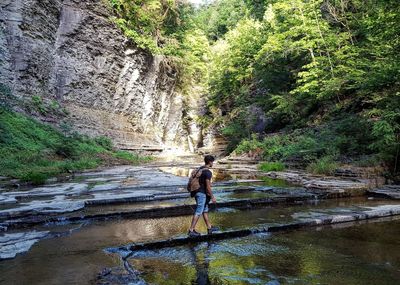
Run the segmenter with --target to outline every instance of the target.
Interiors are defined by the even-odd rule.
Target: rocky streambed
[[[198,283],[199,284],[233,282],[239,284],[281,284],[293,277],[290,269],[285,276],[277,277],[272,268],[266,269],[264,265],[252,273],[251,269],[242,264],[244,256],[233,254],[233,259],[223,258],[228,272],[218,273],[219,265],[216,264],[221,255],[232,254],[230,247],[240,242],[239,250],[247,251],[248,242],[255,240],[255,248],[250,248],[248,258],[254,262],[260,258],[258,253],[254,253],[257,244],[266,242],[268,245],[270,237],[286,236],[289,240],[293,231],[306,231],[311,239],[313,230],[331,231],[343,227],[370,227],[371,222],[379,222],[400,226],[396,220],[400,213],[400,202],[372,196],[367,191],[375,191],[367,181],[303,178],[307,176],[298,174],[297,177],[304,177],[290,182],[283,180],[266,178],[255,170],[249,171],[242,167],[225,167],[222,164],[214,169],[214,190],[219,202],[211,207],[211,218],[223,230],[214,236],[202,236],[199,239],[186,239],[186,232],[193,212],[194,202],[185,190],[189,169],[195,165],[168,166],[156,164],[134,168],[133,166],[120,166],[100,171],[79,174],[70,181],[30,189],[1,189],[0,212],[0,284],[143,284],[143,283],[164,284],[158,276],[168,276],[166,279],[172,284]],[[230,282],[230,272],[236,272],[236,257],[241,267],[250,273],[234,277]],[[183,258],[181,264],[173,255],[180,252],[194,251],[190,260]],[[204,258],[204,244],[217,248],[224,244],[223,248]],[[180,279],[175,278],[175,268],[179,268],[186,274]],[[201,270],[206,262],[213,271]],[[286,174],[269,173],[268,176],[277,177]],[[157,260],[155,268],[147,266]],[[357,242],[357,237],[350,237],[351,242]],[[322,281],[325,273],[317,274]],[[391,270],[394,272],[400,268],[396,265]],[[21,275],[15,271],[20,270],[25,273]],[[273,270],[264,276],[265,270]],[[387,253],[390,256],[395,255],[392,251]],[[200,229],[205,232],[204,224]],[[291,251],[281,254],[291,254]]]

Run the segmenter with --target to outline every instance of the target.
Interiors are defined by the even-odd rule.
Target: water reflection
[[[383,224],[333,230],[294,232],[272,236],[263,235],[200,245],[193,247],[170,248],[155,254],[148,251],[129,260],[133,267],[142,271],[148,282],[155,284],[196,284],[198,279],[210,284],[264,284],[271,282],[302,284],[395,284],[393,275],[400,280],[400,246],[398,238],[400,234],[400,222],[388,222]],[[30,251],[11,260],[0,261],[0,284],[89,284],[104,267],[120,266],[120,261],[116,255],[106,254],[103,249],[132,243],[171,238],[186,234],[192,216],[181,216],[156,219],[132,219],[101,221],[90,224],[73,233],[69,236],[43,240],[34,245]],[[223,208],[210,214],[211,219],[224,230],[293,222],[295,218],[306,216],[306,212],[325,213],[340,211],[338,207],[373,206],[399,202],[375,199],[358,198],[351,199],[322,201],[315,205],[309,204],[298,206],[267,207],[242,211]],[[41,230],[60,231],[60,227],[45,227]],[[198,230],[205,234],[206,227],[201,223]],[[338,283],[331,283],[330,275],[337,279]]]
[[[137,269],[143,272],[143,278],[151,284],[397,284],[400,277],[400,243],[397,238],[400,233],[400,221],[394,221],[380,224],[369,224],[343,229],[327,229],[318,232],[312,231],[300,231],[281,234],[258,236],[202,244],[197,247],[180,247],[167,250],[147,251],[145,255],[158,262],[150,267],[146,266],[148,258],[133,256],[131,261]],[[167,279],[167,283],[159,277],[162,276]]]

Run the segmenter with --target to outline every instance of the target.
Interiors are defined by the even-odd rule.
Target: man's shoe
[[[188,233],[188,237],[196,237],[201,236],[201,234],[195,230],[191,231],[189,229]]]
[[[212,234],[216,232],[220,231],[219,227],[212,226],[211,228],[207,230],[208,234]]]

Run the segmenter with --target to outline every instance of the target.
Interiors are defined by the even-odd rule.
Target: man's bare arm
[[[213,203],[217,202],[216,201],[216,200],[212,192],[211,187],[211,181],[208,179],[205,180],[206,184],[206,189],[207,193],[211,198]]]

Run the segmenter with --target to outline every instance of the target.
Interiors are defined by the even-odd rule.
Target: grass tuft
[[[279,162],[263,162],[258,165],[258,169],[265,172],[274,171],[282,171],[285,169],[285,165],[283,163]]]
[[[315,174],[332,175],[333,175],[338,166],[338,165],[335,161],[333,156],[325,156],[313,162],[308,165],[307,170],[308,171]]]

